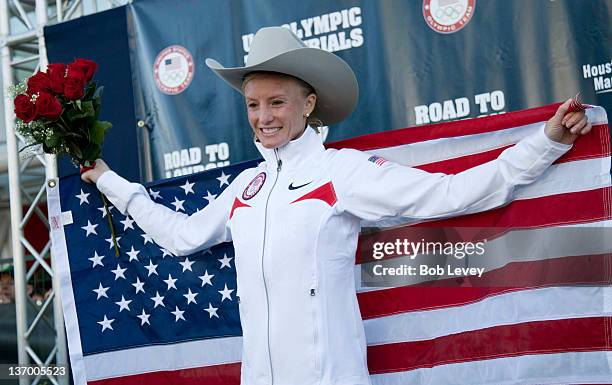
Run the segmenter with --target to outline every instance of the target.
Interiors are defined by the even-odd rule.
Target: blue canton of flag
[[[180,59],[176,57],[172,57],[164,60],[165,69],[168,70],[175,70],[180,69]]]
[[[237,302],[235,297],[236,281],[232,243],[225,243],[185,257],[178,257],[157,245],[151,237],[143,232],[130,217],[121,215],[114,207],[110,207],[121,255],[116,258],[107,216],[98,190],[93,185],[82,182],[77,174],[60,180],[60,195],[62,218],[72,217],[72,223],[63,225],[65,235],[71,282],[83,355],[136,347],[227,336],[241,336]],[[146,186],[152,200],[180,212],[190,214],[200,210],[215,199],[243,169],[254,165],[252,161],[218,170],[166,180],[161,183]]]

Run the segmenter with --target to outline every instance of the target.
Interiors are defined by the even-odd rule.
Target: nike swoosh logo
[[[310,182],[297,186],[293,186],[293,183],[292,183],[288,186],[289,190],[295,190],[305,186],[313,182],[311,180]]]

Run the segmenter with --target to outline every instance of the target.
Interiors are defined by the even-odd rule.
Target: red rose
[[[27,123],[35,119],[36,117],[35,105],[31,101],[31,97],[28,95],[20,94],[15,98],[14,103],[15,107],[14,111],[17,117]]]
[[[61,115],[62,111],[62,107],[58,99],[54,96],[48,93],[44,92],[40,92],[36,99],[35,106],[36,114],[43,117],[53,120],[56,120]]]
[[[28,94],[32,95],[37,92],[43,91],[48,92],[51,90],[48,75],[45,73],[39,71],[28,79],[27,83],[28,87],[27,92]]]
[[[81,58],[79,58],[69,65],[69,66],[80,69],[85,77],[85,81],[88,82],[92,79],[93,75],[97,69],[97,63],[93,61]]]
[[[64,86],[64,94],[68,100],[74,100],[82,98],[84,94],[85,78],[83,73],[80,69],[75,67],[71,64],[72,65],[68,65],[67,75],[65,79]]]
[[[66,72],[66,65],[59,63],[57,64],[49,64],[47,68],[47,73],[49,81],[50,88],[54,93],[59,94],[63,93],[64,88],[64,84]]]

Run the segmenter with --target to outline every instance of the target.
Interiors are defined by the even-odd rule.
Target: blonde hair
[[[295,80],[302,90],[303,92],[303,96],[306,97],[311,94],[317,95],[315,89],[309,84],[303,80],[297,77],[287,74],[278,72],[268,71],[255,71],[247,73],[243,78],[242,85],[242,89],[244,92],[245,85],[251,80],[259,75],[273,75],[288,78]],[[318,118],[311,114],[306,118],[306,123],[312,127],[316,131],[314,132],[320,133],[321,127],[323,126],[323,122]]]

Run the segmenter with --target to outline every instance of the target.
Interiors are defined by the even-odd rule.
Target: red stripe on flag
[[[88,381],[88,385],[157,385],[178,384],[201,385],[239,385],[240,381],[240,363],[234,363],[230,364],[226,364],[170,371],[161,371],[106,379],[93,381]]]
[[[363,151],[437,139],[453,137],[460,135],[471,135],[491,132],[545,121],[554,115],[560,103],[498,115],[478,118],[476,123],[473,119],[456,121],[385,131],[383,135],[376,133],[360,136],[353,138],[332,142],[326,145],[327,148],[351,148]]]
[[[556,164],[580,160],[606,157],[610,156],[610,149],[608,145],[606,149],[602,148],[602,143],[606,143],[607,139],[603,135],[609,135],[609,130],[607,125],[600,125],[593,127],[592,133],[577,140],[571,150],[554,162]],[[431,173],[440,172],[447,174],[455,174],[495,159],[506,149],[513,145],[509,145],[500,148],[441,161],[415,166],[414,167]]]
[[[609,335],[612,325],[612,317],[591,317],[541,321],[499,326],[445,336],[430,340],[387,344],[368,347],[368,366],[371,374],[406,371],[421,368],[430,368],[438,365],[516,356],[566,352],[579,352],[611,350],[612,346]]]
[[[607,187],[598,189],[553,195],[537,198],[512,201],[509,205],[488,211],[452,218],[438,220],[414,225],[417,226],[444,227],[487,227],[510,228],[530,228],[581,223],[612,219],[612,213],[609,206],[612,194],[612,187]]]
[[[363,292],[357,294],[362,317],[364,320],[401,313],[437,309],[470,304],[500,294],[529,289],[568,285],[612,285],[612,254],[601,254],[599,255],[572,256],[525,262],[512,262],[503,267],[484,273],[482,277],[460,277],[427,282],[413,285]]]

